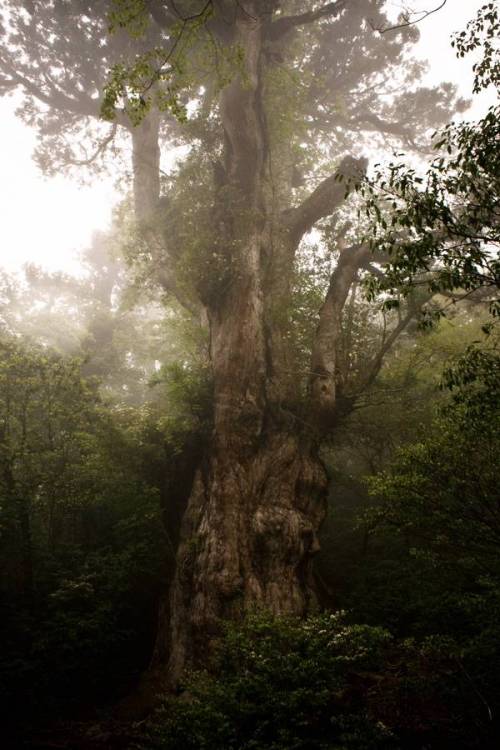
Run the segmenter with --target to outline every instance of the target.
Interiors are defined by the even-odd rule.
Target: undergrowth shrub
[[[250,616],[242,626],[227,625],[209,670],[193,672],[187,676],[180,697],[167,697],[152,721],[142,749],[179,750],[287,750],[342,749],[371,750],[394,747],[392,735],[382,722],[376,721],[368,712],[366,694],[390,644],[391,636],[382,628],[345,624],[342,614],[323,614],[305,620],[272,617],[263,613]]]

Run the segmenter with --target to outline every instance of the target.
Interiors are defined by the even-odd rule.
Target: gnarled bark
[[[262,606],[277,614],[305,614],[315,602],[310,568],[312,557],[318,549],[317,533],[324,516],[327,482],[323,466],[291,435],[266,436],[252,454],[242,456],[240,451],[216,440],[211,453],[197,475],[182,529],[182,542],[178,552],[176,577],[171,596],[171,633],[169,679],[175,681],[186,664],[198,665],[206,660],[211,639],[219,633],[221,619],[238,619],[246,612]]]
[[[303,235],[344,201],[346,184],[338,176],[357,178],[365,167],[364,161],[345,157],[336,173],[321,183],[301,205],[274,217],[265,196],[270,182],[262,68],[264,44],[269,37],[273,3],[251,0],[235,11],[232,39],[243,51],[243,70],[221,91],[220,114],[224,131],[224,154],[218,171],[214,209],[213,254],[223,261],[222,280],[204,279],[197,290],[207,311],[210,329],[210,352],[214,385],[213,434],[193,482],[182,525],[174,578],[170,589],[169,618],[159,630],[154,669],[175,685],[185,667],[206,663],[212,641],[220,634],[220,620],[236,620],[260,606],[278,614],[304,615],[317,603],[311,572],[312,559],[319,548],[317,535],[325,514],[328,481],[318,451],[322,430],[299,429],[285,417],[282,406],[296,385],[287,371],[288,324],[286,319],[296,250]],[[319,422],[321,411],[332,412],[335,400],[335,351],[344,303],[360,259],[367,251],[363,246],[342,255],[320,317],[312,367],[323,374],[311,382],[311,414]],[[328,381],[327,399],[324,393],[325,373]],[[168,653],[168,667],[160,662]]]
[[[228,263],[228,281],[217,295],[213,292],[204,299],[209,314],[214,385],[214,428],[211,444],[197,472],[183,522],[175,577],[171,588],[169,633],[159,632],[159,638],[168,640],[169,661],[168,680],[175,683],[185,666],[205,662],[211,639],[219,633],[221,619],[236,619],[256,607],[264,607],[276,613],[303,615],[315,601],[311,575],[311,560],[318,548],[317,533],[324,516],[327,485],[326,473],[310,441],[290,432],[276,417],[275,393],[272,387],[273,353],[267,334],[272,325],[265,296],[272,292],[267,274],[273,218],[268,214],[264,196],[267,136],[262,111],[261,55],[267,16],[247,8],[235,20],[235,36],[245,52],[245,70],[224,89],[221,98],[221,113],[225,136],[225,197],[229,193],[231,201],[214,208],[217,219],[216,250]]]

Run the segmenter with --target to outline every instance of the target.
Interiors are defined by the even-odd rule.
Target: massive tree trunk
[[[257,8],[255,14],[241,12],[236,21],[235,40],[245,51],[245,70],[222,91],[221,106],[225,144],[224,161],[225,183],[215,213],[214,251],[225,265],[224,278],[218,289],[211,285],[209,294],[202,292],[209,316],[214,387],[214,430],[210,446],[197,474],[184,519],[170,606],[169,680],[176,681],[185,665],[204,662],[211,639],[219,632],[220,619],[236,619],[253,608],[265,607],[276,613],[305,614],[313,599],[310,565],[312,554],[318,549],[317,532],[324,515],[327,482],[324,470],[308,441],[302,440],[277,423],[269,390],[271,359],[266,321],[266,260],[269,256],[270,221],[265,199],[267,137],[263,113],[261,64],[264,26]]]
[[[176,681],[186,664],[200,664],[206,660],[211,639],[219,632],[220,619],[238,620],[244,612],[263,607],[275,613],[303,615],[315,604],[311,575],[311,558],[318,549],[317,532],[325,514],[326,475],[322,466],[305,445],[301,446],[293,435],[262,434],[243,450],[240,440],[233,446],[230,434],[222,435],[216,430],[213,446],[197,476],[184,520],[171,601],[169,680]]]
[[[277,216],[272,194],[262,70],[264,58],[280,62],[282,42],[304,25],[330,21],[346,11],[352,22],[362,24],[365,7],[374,12],[376,3],[338,1],[312,4],[315,8],[301,12],[303,4],[278,0],[215,0],[205,3],[181,2],[145,3],[155,21],[154,41],[160,43],[166,30],[172,42],[166,58],[146,88],[158,86],[175,95],[177,82],[168,78],[168,61],[182,61],[186,28],[205,22],[212,42],[230,46],[232,60],[242,52],[240,72],[222,89],[219,112],[224,131],[224,154],[219,166],[213,214],[213,276],[199,282],[199,300],[193,303],[191,290],[176,278],[177,247],[165,241],[166,227],[161,215],[159,134],[162,115],[151,109],[140,126],[132,128],[135,212],[142,228],[157,282],[191,312],[209,322],[214,386],[214,432],[194,477],[181,530],[176,569],[165,626],[160,628],[156,652],[158,660],[170,653],[170,680],[175,681],[184,666],[201,662],[221,618],[236,618],[259,605],[278,613],[304,614],[315,601],[311,577],[311,560],[318,547],[317,533],[324,515],[327,479],[318,451],[322,436],[334,422],[341,313],[364,248],[342,254],[321,311],[311,365],[308,417],[299,422],[293,408],[298,393],[289,355],[288,309],[295,252],[303,235],[344,200],[344,187],[334,174],[322,182],[301,205]],[[74,75],[66,83],[71,95],[37,74],[47,66],[37,63],[34,75],[18,75],[8,58],[3,64],[7,88],[19,85],[32,97],[74,115],[98,116],[97,101],[74,92]],[[344,99],[356,91],[357,78],[341,70],[333,78],[325,68],[335,54],[335,36],[321,34],[315,63],[307,74],[322,80],[313,98],[327,99],[317,133]],[[383,120],[376,111],[362,114],[364,126],[409,137],[409,129]],[[343,160],[340,171],[350,174],[364,167],[358,160]],[[370,60],[371,49],[356,32],[358,54]],[[364,90],[373,83],[372,63],[360,74]],[[369,376],[372,380],[392,339],[388,338]],[[333,122],[356,125],[355,119],[340,112]],[[201,69],[204,88],[210,75],[199,58],[194,66]],[[101,153],[115,132],[98,146],[89,163]],[[349,44],[343,63],[349,67],[354,56]],[[117,113],[117,124],[125,124],[125,112]],[[399,56],[391,47],[387,65]],[[132,46],[136,54],[142,52],[142,42]],[[186,470],[185,485],[191,485],[192,475]],[[337,39],[352,31],[350,22]],[[298,13],[288,17],[286,7]]]
[[[297,424],[283,418],[282,403],[291,379],[285,369],[286,351],[286,316],[276,316],[276,308],[287,303],[295,251],[305,230],[343,198],[345,188],[332,178],[307,204],[278,218],[270,215],[266,200],[268,172],[266,121],[263,112],[262,54],[267,14],[263,14],[256,1],[255,13],[241,10],[235,21],[235,41],[244,51],[244,70],[222,91],[220,108],[224,131],[224,183],[214,206],[214,255],[222,261],[223,273],[199,290],[208,313],[214,383],[214,431],[208,448],[196,475],[182,526],[175,577],[171,588],[168,632],[160,631],[157,655],[169,653],[168,680],[174,684],[185,667],[205,663],[212,639],[220,632],[220,620],[240,618],[246,612],[263,607],[275,613],[303,615],[316,605],[311,570],[312,558],[319,548],[317,536],[326,509],[327,475],[318,454],[317,435],[297,430]]]
[[[339,181],[339,172],[352,178],[365,168],[365,161],[345,157],[335,173],[321,183],[300,206],[276,214],[272,193],[263,72],[264,47],[272,36],[272,15],[279,2],[250,0],[233,12],[231,26],[224,22],[224,38],[242,50],[242,68],[222,90],[219,110],[224,132],[222,161],[216,166],[212,245],[208,248],[214,271],[200,281],[197,291],[210,328],[210,350],[214,388],[213,434],[195,474],[182,524],[175,571],[167,605],[163,607],[152,670],[174,685],[185,668],[205,664],[213,641],[218,636],[222,619],[238,620],[247,612],[263,607],[276,614],[304,615],[316,606],[311,562],[319,548],[318,532],[325,515],[328,480],[318,451],[325,431],[331,429],[335,413],[336,354],[342,309],[359,263],[368,249],[359,247],[343,254],[320,315],[311,368],[308,418],[297,418],[292,406],[298,399],[297,377],[290,370],[288,316],[295,255],[303,235],[344,201],[346,184]],[[157,275],[164,287],[180,298],[168,269],[168,256],[160,249],[152,255],[164,261]]]

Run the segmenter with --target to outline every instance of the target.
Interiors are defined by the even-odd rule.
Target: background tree
[[[95,384],[82,379],[80,363],[2,333],[0,364],[0,593],[2,648],[0,691],[10,725],[14,720],[23,723],[92,700],[116,695],[147,665],[155,633],[158,586],[167,569],[158,498],[161,488],[154,470],[161,441],[148,434],[147,423],[123,411],[117,413],[100,403]]]
[[[437,152],[424,177],[404,162],[391,163],[387,170],[377,170],[373,181],[368,181],[360,190],[366,196],[365,209],[371,220],[371,245],[374,251],[391,258],[383,274],[371,280],[371,290],[410,290],[421,284],[454,299],[474,295],[488,301],[494,316],[498,316],[499,262],[499,237],[500,193],[498,151],[499,125],[499,106],[491,106],[485,116],[477,123],[448,124],[444,130],[434,134],[434,147]],[[494,3],[486,3],[464,31],[456,35],[453,42],[460,57],[479,48],[483,57],[475,64],[474,94],[491,86],[499,90],[500,54],[494,43],[500,29],[498,9]]]

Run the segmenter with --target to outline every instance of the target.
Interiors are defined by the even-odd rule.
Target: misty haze
[[[500,6],[492,0],[0,0],[0,207],[3,231],[0,264],[0,683],[2,747],[39,750],[494,750],[500,743],[500,329],[500,161],[499,156]]]

